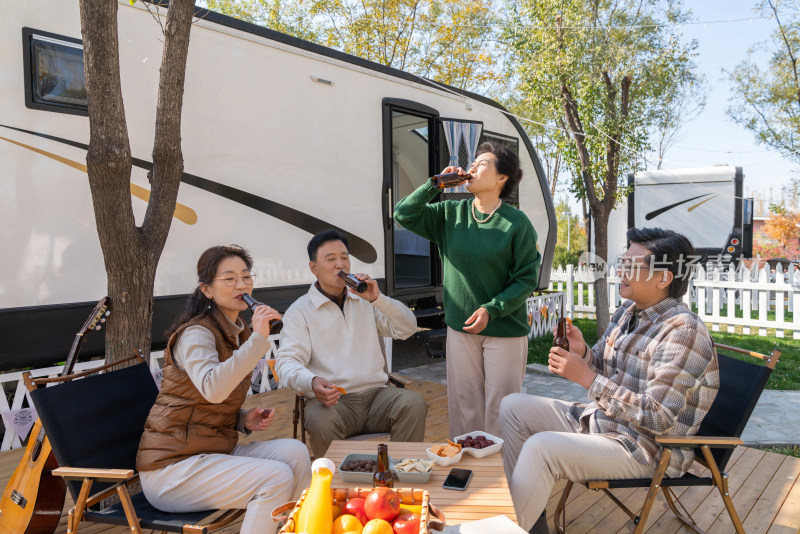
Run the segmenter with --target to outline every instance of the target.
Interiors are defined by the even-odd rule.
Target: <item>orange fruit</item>
[[[341,515],[342,511],[341,507],[334,504],[333,506],[332,504],[332,515],[333,519],[335,519]]]
[[[393,534],[393,530],[392,525],[388,522],[382,519],[372,519],[365,524],[360,534]]]
[[[344,534],[350,532],[356,532],[358,533],[362,532],[362,524],[354,515],[344,514],[338,517],[333,521],[332,530],[332,534]]]

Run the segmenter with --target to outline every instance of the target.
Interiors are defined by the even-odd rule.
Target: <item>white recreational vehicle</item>
[[[208,11],[200,10],[191,34],[184,98],[182,138],[185,172],[170,233],[162,255],[155,284],[154,345],[164,344],[163,329],[177,316],[193,287],[196,258],[207,246],[235,242],[247,248],[254,256],[257,278],[256,296],[283,311],[312,281],[305,247],[310,236],[324,228],[338,228],[349,237],[354,269],[378,278],[385,292],[408,303],[421,315],[441,313],[441,269],[432,245],[400,229],[392,219],[393,205],[452,160],[466,166],[479,142],[491,140],[511,145],[520,155],[525,177],[512,199],[533,221],[543,258],[539,287],[547,287],[555,238],[555,215],[544,174],[534,149],[519,123],[494,101]],[[83,78],[78,1],[29,0],[0,3],[0,221],[4,252],[0,274],[0,369],[47,364],[64,359],[75,333],[107,286],[84,163],[89,135]],[[142,218],[149,192],[146,174],[150,165],[162,38],[160,27],[144,7],[119,2],[120,59],[124,101],[134,163],[131,188],[136,216]],[[102,335],[95,335],[84,344],[83,356],[103,353]]]
[[[671,170],[644,171],[628,175],[628,182],[632,189],[626,203],[622,203],[612,212],[608,227],[608,246],[610,262],[625,251],[628,245],[626,238],[627,229],[635,227],[661,227],[681,233],[691,240],[702,261],[736,261],[741,257],[749,258],[752,254],[752,199],[743,199],[743,173],[741,167],[721,165],[711,167]]]

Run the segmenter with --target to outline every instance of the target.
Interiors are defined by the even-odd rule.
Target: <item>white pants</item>
[[[518,522],[526,530],[530,529],[543,511],[557,480],[564,478],[576,482],[600,479],[648,478],[654,474],[655,468],[638,463],[620,442],[597,434],[582,434],[574,432],[565,415],[572,404],[554,399],[518,393],[504,398],[500,407],[500,424],[503,441],[503,454],[504,466]]]
[[[477,335],[460,332],[447,327],[446,354],[447,384],[450,438],[474,431],[484,431],[499,437],[500,429],[498,419],[500,402],[506,395],[521,392],[527,360],[528,341],[526,336],[507,338]]]
[[[230,455],[222,454],[203,454],[194,456],[155,471],[139,472],[144,495],[153,506],[167,512],[185,512],[220,509],[247,509],[240,533],[245,534],[262,534],[272,530],[271,510],[284,503],[297,498],[310,481],[310,460],[308,450],[300,441],[289,439],[279,439],[268,441],[258,441],[236,446]]]

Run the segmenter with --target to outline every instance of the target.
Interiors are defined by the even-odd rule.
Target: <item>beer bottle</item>
[[[432,176],[433,183],[440,189],[457,186],[472,178],[472,175],[467,173],[463,174],[453,173],[445,173]]]
[[[377,470],[373,476],[373,487],[384,487],[393,488],[393,476],[390,470],[389,463],[388,448],[387,444],[383,443],[378,445]]]
[[[350,287],[356,290],[357,292],[362,293],[366,291],[368,286],[366,281],[359,280],[356,276],[352,274],[348,274],[343,271],[339,271],[338,276],[344,279],[345,283]]]
[[[569,343],[567,337],[567,319],[564,317],[559,317],[557,324],[557,331],[556,336],[554,339],[553,346],[560,347],[569,352]]]
[[[250,295],[246,293],[241,296],[247,305],[248,305],[252,312],[255,312],[255,309],[259,306],[264,305],[264,304],[256,300]],[[269,324],[270,328],[270,334],[276,334],[280,333],[283,327],[283,322],[279,319],[274,320],[270,320]]]

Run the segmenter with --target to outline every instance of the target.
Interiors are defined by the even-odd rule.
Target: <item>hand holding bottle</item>
[[[352,277],[361,282],[366,283],[366,287],[362,292],[349,286],[349,291],[360,296],[370,302],[374,302],[380,294],[380,292],[377,281],[373,280],[369,275],[362,273],[352,273],[347,277]]]
[[[433,176],[432,179],[434,184],[441,189],[457,186],[472,178],[472,176],[461,168],[453,166],[448,166],[439,174]]]
[[[565,320],[566,324],[566,337],[568,341],[570,351],[583,356],[586,352],[587,345],[580,329],[572,324],[570,320]],[[558,337],[558,326],[553,328],[553,335]]]
[[[267,337],[271,334],[278,334],[282,329],[283,325],[280,314],[272,308],[256,300],[249,294],[245,293],[241,297],[251,310],[253,314],[252,320],[253,330]],[[264,320],[268,321],[266,325],[262,324]]]

